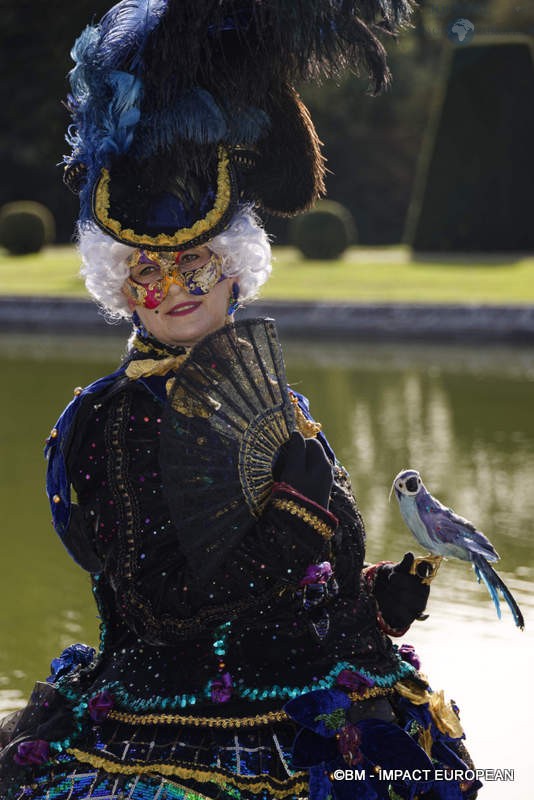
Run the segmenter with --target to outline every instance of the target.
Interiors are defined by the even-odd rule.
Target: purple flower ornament
[[[361,673],[355,670],[344,669],[337,675],[337,685],[345,689],[359,694],[363,693],[366,689],[372,688],[375,684],[375,682]]]
[[[233,685],[230,673],[224,672],[217,678],[212,680],[211,683],[210,690],[212,702],[217,703],[224,703],[231,699]]]
[[[37,765],[41,765],[47,762],[49,758],[49,743],[43,740],[28,740],[19,744],[14,759],[15,763],[21,766]]]
[[[112,709],[114,705],[114,699],[112,694],[105,690],[90,699],[88,703],[88,709],[90,717],[95,723],[100,724],[105,720]]]
[[[399,649],[399,654],[404,661],[412,665],[415,669],[419,670],[421,665],[420,659],[416,652],[414,646],[407,644],[402,644]]]
[[[338,745],[338,749],[344,760],[349,766],[353,766],[359,763],[363,760],[363,756],[360,750],[361,736],[357,727],[351,723],[346,723],[340,730],[337,735]]]

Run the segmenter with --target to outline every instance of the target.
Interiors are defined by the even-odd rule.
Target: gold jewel
[[[174,247],[178,249],[180,245],[191,241],[208,232],[219,223],[230,206],[231,196],[231,182],[228,151],[220,146],[218,160],[217,193],[214,205],[205,218],[196,221],[192,227],[178,229],[173,235],[161,234],[154,236],[136,234],[132,229],[123,228],[118,220],[112,218],[109,213],[110,207],[110,173],[106,168],[102,168],[100,176],[95,187],[94,200],[94,215],[101,226],[119,240],[134,246]]]
[[[314,438],[322,429],[322,424],[311,420],[307,419],[302,410],[299,404],[298,398],[294,395],[290,393],[290,399],[293,405],[295,416],[296,425],[299,432],[306,438]]]
[[[410,574],[415,575],[421,578],[421,583],[428,586],[434,579],[443,560],[442,556],[429,553],[425,556],[415,558],[409,570]]]
[[[277,498],[273,502],[273,507],[279,510],[288,511],[291,515],[296,516],[308,524],[325,538],[330,539],[334,532],[332,526],[322,520],[317,516],[307,510],[294,501]]]
[[[167,714],[143,714],[139,715],[113,711],[109,713],[108,718],[121,722],[136,725],[176,724],[191,725],[197,727],[232,728],[255,727],[288,720],[287,714],[282,710],[258,715],[251,717],[236,718],[228,717],[202,717]]]

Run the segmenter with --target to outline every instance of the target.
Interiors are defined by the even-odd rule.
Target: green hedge
[[[334,201],[323,200],[318,202],[315,208],[308,212],[302,214],[292,220],[290,226],[290,242],[299,249],[305,258],[312,260],[336,259],[340,257],[350,244],[354,243],[356,236],[355,226],[352,216],[346,207]]]
[[[0,246],[6,248],[10,254],[19,255],[39,252],[45,244],[53,242],[55,235],[55,226],[54,219],[50,211],[42,204],[31,201],[19,201],[6,204],[0,210]]]
[[[530,251],[534,249],[534,229],[532,209],[532,177],[534,173],[534,106],[531,99],[534,89],[534,39],[475,37],[473,43],[447,50],[441,76],[437,81],[435,104],[421,156],[404,240],[419,252],[431,251],[452,252]]]

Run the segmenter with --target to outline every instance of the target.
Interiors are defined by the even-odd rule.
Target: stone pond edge
[[[463,342],[470,341],[494,341],[527,342],[534,341],[534,305],[449,304],[405,303],[326,303],[258,300],[239,313],[241,317],[274,317],[281,335],[292,337],[365,340],[415,340]],[[66,298],[5,296],[0,298],[0,332],[30,332],[35,333],[125,335],[130,327],[128,323],[108,324],[95,304],[86,299]]]

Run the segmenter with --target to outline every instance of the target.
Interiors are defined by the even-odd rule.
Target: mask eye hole
[[[186,253],[178,258],[177,263],[183,268],[191,267],[191,265],[195,265],[200,259],[201,261],[199,254],[191,252],[192,253]]]
[[[136,278],[139,282],[148,282],[152,280],[160,280],[162,277],[162,272],[160,267],[156,265],[147,265],[138,271]]]

